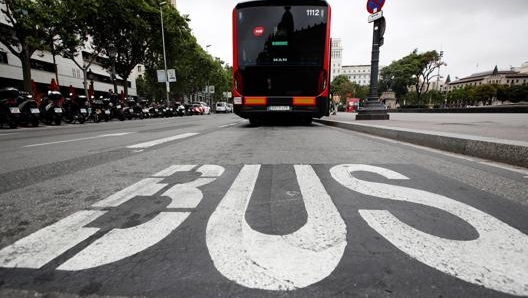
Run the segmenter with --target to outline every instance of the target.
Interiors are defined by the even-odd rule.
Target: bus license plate
[[[291,107],[289,106],[268,106],[268,111],[290,111],[291,109]]]

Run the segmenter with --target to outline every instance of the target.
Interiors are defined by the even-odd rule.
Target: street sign
[[[168,80],[170,82],[176,82],[177,80],[176,76],[175,69],[169,69],[167,70]]]
[[[167,81],[166,80],[165,70],[157,70],[157,78],[159,83],[163,83]]]
[[[367,3],[367,11],[372,14],[376,13],[381,10],[385,2],[385,0],[368,0]]]
[[[380,10],[379,12],[369,15],[368,19],[368,23],[369,23],[373,22],[383,17],[383,11]]]

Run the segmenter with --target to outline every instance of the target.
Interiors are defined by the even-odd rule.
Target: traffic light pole
[[[356,120],[389,120],[389,115],[384,104],[379,101],[378,92],[379,59],[380,53],[380,48],[383,44],[383,36],[385,29],[385,20],[383,17],[373,22],[373,41],[371,59],[371,66],[370,89],[366,104],[358,110],[358,114],[356,116]]]

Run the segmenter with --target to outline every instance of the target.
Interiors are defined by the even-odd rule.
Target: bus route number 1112
[[[310,16],[315,17],[323,16],[321,15],[323,14],[322,10],[318,9],[307,9],[306,11],[306,15],[310,17]]]

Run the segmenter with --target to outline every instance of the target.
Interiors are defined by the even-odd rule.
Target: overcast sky
[[[501,71],[519,66],[528,60],[528,0],[387,0],[383,8],[387,24],[385,36],[385,45],[381,48],[380,65],[389,65],[392,61],[397,60],[417,49],[421,52],[432,50],[444,50],[444,61],[449,65],[441,69],[442,76],[451,75],[451,79],[467,76],[477,72],[491,70],[497,65]],[[238,1],[234,0],[177,0],[177,8],[181,14],[188,14],[191,20],[190,25],[200,45],[204,48],[211,44],[208,52],[232,65],[232,10]],[[370,64],[372,40],[372,25],[367,22],[369,14],[366,9],[366,0],[327,0],[332,7],[332,17],[331,32],[332,38],[342,38],[343,65]]]

